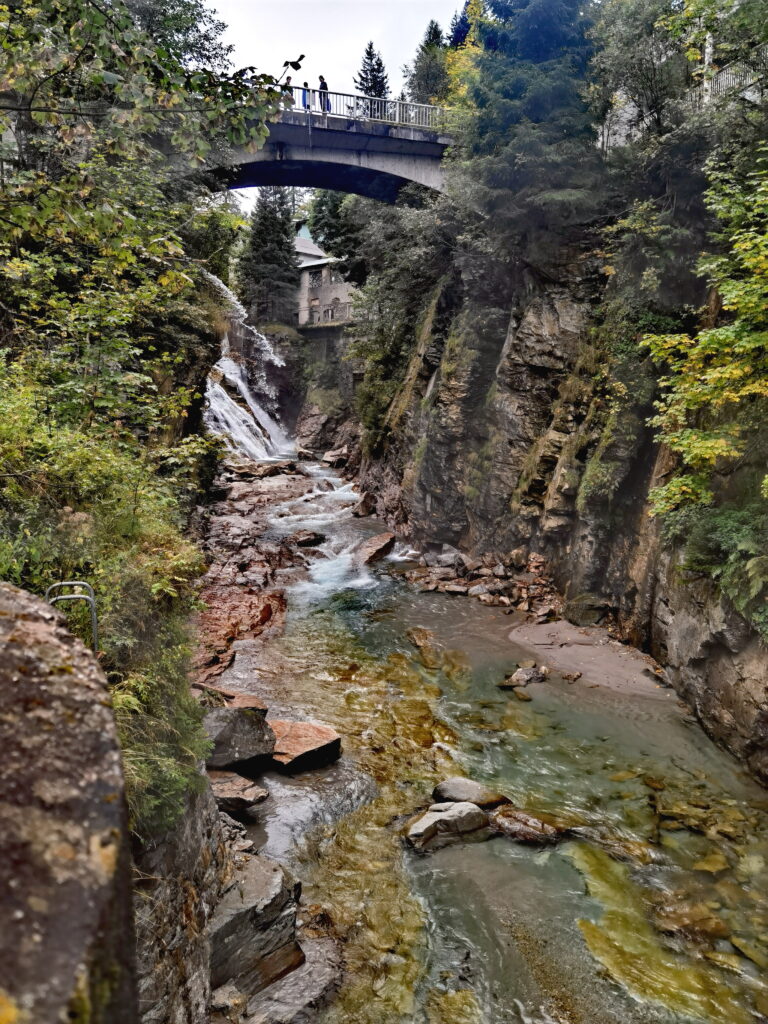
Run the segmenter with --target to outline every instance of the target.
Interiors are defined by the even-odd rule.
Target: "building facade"
[[[353,286],[346,282],[337,268],[338,260],[328,255],[312,241],[306,226],[302,225],[297,233],[295,245],[300,271],[300,280],[298,298],[298,326],[329,325],[349,322],[352,317]]]

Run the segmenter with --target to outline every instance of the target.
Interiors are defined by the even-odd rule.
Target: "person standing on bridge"
[[[308,82],[305,81],[302,86],[301,101],[304,110],[308,112],[311,106],[310,89]]]
[[[328,85],[323,75],[319,75],[319,79],[320,103],[321,111],[328,114],[331,110],[331,106],[328,94]]]

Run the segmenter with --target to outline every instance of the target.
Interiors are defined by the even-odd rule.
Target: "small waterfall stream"
[[[206,387],[206,404],[204,419],[207,428],[222,438],[227,448],[234,454],[241,454],[257,461],[269,461],[293,455],[296,449],[277,420],[275,388],[270,379],[270,368],[283,367],[284,361],[275,351],[269,339],[247,323],[247,311],[227,286],[212,274],[207,277],[229,305],[230,330],[223,335],[220,357],[209,375]],[[251,374],[243,361],[238,361],[233,355],[230,334],[237,340],[239,349],[250,356]],[[242,402],[236,400],[235,395],[239,396]]]

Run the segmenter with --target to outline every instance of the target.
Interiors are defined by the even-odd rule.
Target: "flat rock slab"
[[[546,815],[535,815],[508,804],[498,808],[490,814],[490,824],[493,829],[521,843],[549,843],[556,842],[567,833],[568,829],[558,825],[552,820],[548,820]]]
[[[310,939],[301,938],[301,946],[305,955],[304,963],[257,995],[249,1001],[245,1020],[246,1024],[314,1024],[318,1018],[318,1012],[325,1007],[338,988],[342,974],[341,956],[337,943],[331,938],[322,937]]]
[[[251,780],[232,772],[217,770],[210,770],[208,774],[214,796],[220,810],[230,813],[241,813],[263,801],[269,796],[268,790],[260,786]]]
[[[406,837],[409,844],[419,849],[423,849],[431,842],[438,838],[474,832],[485,827],[488,823],[488,817],[484,811],[475,804],[466,802],[447,802],[432,805],[427,812],[410,825]]]
[[[232,699],[227,705],[210,710],[205,716],[203,723],[207,735],[214,747],[207,757],[206,762],[209,768],[221,768],[237,762],[271,754],[275,745],[275,735],[266,720],[267,709],[255,696],[239,695]]]
[[[523,624],[512,629],[508,636],[512,642],[530,648],[556,672],[582,673],[585,682],[669,702],[674,700],[674,691],[664,688],[659,680],[651,680],[644,672],[655,667],[653,659],[633,648],[622,644],[609,636],[606,630],[599,627],[577,627],[563,620],[545,624]]]
[[[330,727],[322,723],[314,722],[299,722],[280,720],[270,720],[270,724],[275,736],[275,746],[272,757],[279,770],[292,773],[326,765],[338,759],[342,752],[340,735]]]
[[[368,539],[358,548],[357,555],[358,559],[364,564],[369,564],[379,559],[384,557],[391,552],[395,544],[396,537],[394,533],[386,532]]]
[[[473,780],[461,777],[451,777],[440,783],[434,790],[432,796],[435,803],[440,804],[450,802],[468,802],[482,808],[490,808],[509,803],[509,798],[478,783]]]

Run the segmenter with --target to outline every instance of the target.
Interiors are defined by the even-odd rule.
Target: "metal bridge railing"
[[[730,93],[744,93],[758,87],[768,76],[768,43],[755,49],[750,55],[747,61],[735,61],[724,67],[709,78],[701,82],[688,92],[689,99],[693,107],[698,110],[713,100]]]
[[[433,131],[445,131],[449,122],[449,112],[447,108],[401,100],[371,97],[298,87],[290,87],[285,91],[291,94],[293,101],[291,111],[304,111],[308,114],[319,113],[326,116],[351,120],[377,122],[401,126],[407,126]]]

